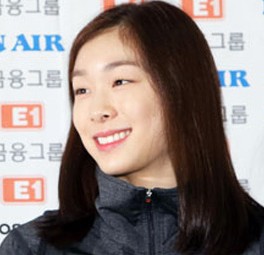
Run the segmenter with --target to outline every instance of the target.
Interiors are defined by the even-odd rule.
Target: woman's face
[[[72,82],[75,95],[75,99],[73,111],[73,120],[76,128],[86,149],[105,173],[129,180],[129,176],[137,174],[147,176],[151,174],[155,174],[155,171],[161,171],[164,166],[168,165],[169,160],[164,132],[164,124],[161,112],[161,105],[159,99],[151,86],[149,77],[137,61],[134,50],[123,44],[119,37],[117,29],[113,29],[96,37],[87,43],[80,49],[75,63]]]

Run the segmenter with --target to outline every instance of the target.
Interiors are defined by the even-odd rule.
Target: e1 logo
[[[43,106],[40,104],[2,104],[1,107],[2,124],[2,128],[8,129],[13,128],[23,129],[32,128],[36,129],[44,127],[43,126]]]
[[[222,18],[223,16],[223,0],[182,0],[182,9],[189,14],[192,18],[196,18],[200,19],[203,18],[207,19],[207,18],[211,19],[215,19]]]
[[[7,203],[14,203],[19,202],[26,203],[43,202],[45,198],[44,193],[44,179],[42,178],[3,178],[2,183],[3,181],[3,186],[2,184],[3,189],[2,194],[3,192],[3,201]]]
[[[115,6],[116,5],[124,3],[140,3],[145,1],[143,0],[125,0],[127,1],[123,0],[103,0],[103,6],[104,10],[106,10]]]

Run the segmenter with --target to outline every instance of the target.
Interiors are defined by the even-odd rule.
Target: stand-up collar
[[[99,195],[96,200],[96,207],[99,214],[105,218],[112,216],[110,212],[120,214],[133,224],[135,224],[137,220],[139,215],[145,210],[146,206],[147,192],[149,190],[143,187],[138,187],[116,177],[106,174],[98,168],[96,170],[96,174],[99,190]],[[175,215],[177,218],[178,196],[177,188],[163,189],[165,188],[152,188],[151,191],[151,202],[154,209],[158,210],[163,213]]]
[[[86,236],[78,246],[78,251],[84,252],[88,250],[92,254],[100,255],[104,254],[115,255],[135,255],[144,254],[148,251],[152,254],[178,254],[174,252],[175,241],[178,231],[178,218],[177,213],[178,201],[177,188],[167,189],[155,188],[150,191],[143,187],[137,187],[125,181],[113,176],[108,175],[96,168],[96,176],[98,184],[99,192],[95,202],[97,213],[92,227]],[[151,193],[151,198],[147,195]],[[83,255],[88,253],[79,253]]]

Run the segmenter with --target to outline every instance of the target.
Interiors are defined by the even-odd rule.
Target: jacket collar
[[[121,215],[127,219],[131,223],[135,225],[137,221],[140,214],[146,210],[148,196],[147,195],[148,189],[142,187],[138,187],[116,177],[106,174],[101,170],[97,166],[96,172],[96,176],[99,190],[99,194],[96,200],[96,205],[97,211],[101,217],[105,219],[113,217],[113,213]],[[153,210],[159,210],[159,212],[174,215],[177,219],[178,205],[178,193],[177,188],[163,189],[165,188],[152,188],[151,191],[151,195],[150,197]]]

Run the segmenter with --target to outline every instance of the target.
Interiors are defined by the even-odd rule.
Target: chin
[[[105,174],[113,176],[121,176],[125,175],[129,173],[129,169],[128,171],[127,168],[124,167],[124,164],[122,164],[122,168],[120,165],[116,164],[114,164],[110,166],[111,165],[102,164],[98,164],[99,167]]]

